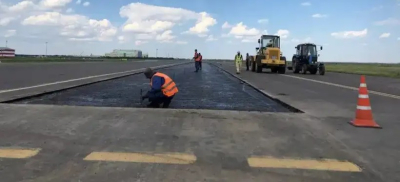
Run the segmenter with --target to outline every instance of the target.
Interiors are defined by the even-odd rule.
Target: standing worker
[[[241,53],[240,55],[240,50],[239,52],[238,50],[237,55],[235,55],[235,62],[237,73],[238,74],[240,74],[240,71],[242,64],[243,59]]]
[[[249,71],[250,61],[250,57],[248,52],[246,55],[246,71]]]
[[[199,64],[199,69],[202,70],[202,56],[200,52],[198,53],[199,57],[199,61],[200,59]]]
[[[195,68],[196,68],[195,72],[199,72],[198,71],[200,67],[200,57],[198,53],[197,54],[197,49],[195,49],[195,53],[193,58],[195,61]]]
[[[154,72],[151,68],[147,68],[144,73],[146,77],[147,78],[151,80],[150,82],[151,90],[147,92],[147,94],[141,98],[143,100],[148,99],[151,103],[146,106],[154,108],[159,108],[161,103],[162,105],[163,103],[163,108],[168,108],[170,104],[176,93],[178,93],[178,89],[175,83],[170,77],[165,74],[158,72]]]

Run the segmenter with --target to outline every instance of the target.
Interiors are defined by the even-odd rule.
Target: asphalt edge
[[[260,89],[259,88],[248,81],[239,77],[236,75],[232,73],[231,73],[215,63],[213,63],[209,62],[209,64],[214,66],[218,68],[228,74],[241,81],[245,83],[263,95],[271,99],[280,104],[284,107],[290,110],[291,112],[296,113],[305,113],[305,112],[292,106],[287,103],[282,101],[271,94],[268,93]]]
[[[58,89],[56,89],[39,93],[35,93],[14,98],[7,99],[0,102],[0,103],[7,104],[27,99],[30,99],[38,97],[45,95],[63,91],[80,87],[95,84],[101,82],[108,81],[121,78],[139,74],[143,73],[145,68],[140,68],[136,70],[142,70],[140,71],[136,71],[132,73],[128,73],[112,77],[102,79],[85,83],[68,86]],[[172,67],[174,66],[188,64],[192,62],[183,62],[185,63],[180,63],[172,64],[164,66],[155,66],[151,68],[155,70]]]

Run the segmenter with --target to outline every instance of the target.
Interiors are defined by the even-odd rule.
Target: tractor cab
[[[295,57],[300,57],[303,59],[307,59],[311,61],[312,63],[316,63],[318,59],[319,56],[317,48],[317,45],[310,43],[303,43],[305,44],[300,44],[295,47],[296,51]],[[324,49],[322,48],[324,47],[320,46],[320,50]]]

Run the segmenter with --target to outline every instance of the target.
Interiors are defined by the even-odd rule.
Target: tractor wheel
[[[299,70],[297,65],[297,61],[295,61],[292,63],[293,69],[293,73],[299,73],[300,70]]]
[[[318,70],[317,69],[317,68],[310,70],[311,75],[312,74],[316,74]]]
[[[321,75],[325,75],[325,67],[323,65],[319,70],[319,74]]]
[[[303,64],[301,69],[301,73],[304,74],[308,73],[307,72],[307,65],[305,64]]]
[[[256,71],[257,73],[261,73],[262,71],[261,57],[260,59],[259,57],[256,61]]]
[[[251,71],[254,72],[256,71],[256,69],[254,57],[251,57]]]

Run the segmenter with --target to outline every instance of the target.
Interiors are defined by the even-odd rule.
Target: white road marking
[[[314,82],[329,85],[347,89],[354,90],[358,91],[359,89],[359,88],[347,86],[333,83],[322,81],[316,80],[300,77],[289,75],[281,75],[284,76],[299,79]],[[400,96],[396,95],[389,94],[381,92],[374,91],[370,90],[368,90],[369,93],[382,96],[391,98],[398,99],[400,100]]]
[[[146,69],[144,68],[140,68],[142,69],[131,70],[120,72],[111,73],[99,75],[97,75],[85,77],[74,79],[67,80],[54,82],[31,86],[27,87],[23,87],[14,89],[4,90],[0,90],[0,94],[5,93],[17,91],[30,89],[34,88],[43,87],[47,86],[54,85],[71,82],[77,81],[84,80],[101,77],[109,76],[114,75],[127,73],[139,71]],[[172,64],[157,66],[151,68],[155,68],[153,69],[170,66],[177,64],[181,64],[179,63],[174,63],[176,64]]]

